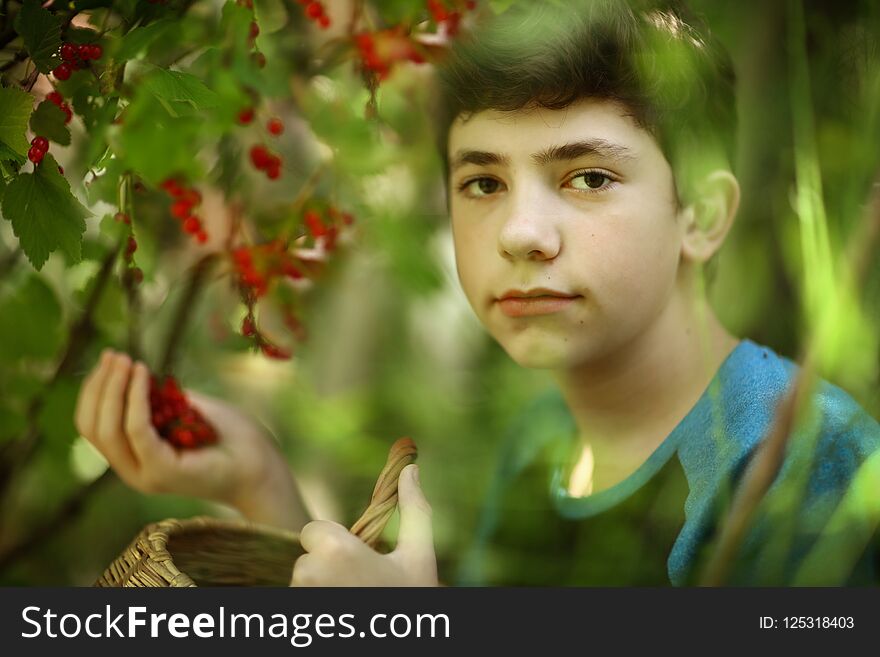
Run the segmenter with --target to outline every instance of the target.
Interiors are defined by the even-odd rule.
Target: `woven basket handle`
[[[386,463],[379,476],[372,495],[371,502],[363,514],[351,527],[350,533],[358,537],[370,547],[375,548],[386,524],[396,508],[398,497],[398,478],[403,468],[407,465],[415,462],[417,455],[417,449],[415,444],[409,437],[404,437],[397,440],[390,448]]]

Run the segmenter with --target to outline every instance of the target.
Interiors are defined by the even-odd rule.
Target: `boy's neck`
[[[557,372],[556,378],[585,445],[590,446],[594,471],[592,492],[597,492],[624,478],[644,462],[694,406],[727,356],[740,342],[725,330],[706,303],[689,295],[676,294],[664,312],[649,329],[632,341],[601,360]]]

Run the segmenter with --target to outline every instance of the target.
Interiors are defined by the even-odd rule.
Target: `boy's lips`
[[[547,288],[535,288],[528,290],[506,290],[497,300],[499,307],[504,314],[510,317],[519,317],[551,314],[562,310],[569,305],[575,302],[582,295],[573,295],[560,291]]]

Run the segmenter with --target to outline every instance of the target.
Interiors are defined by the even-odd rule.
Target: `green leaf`
[[[55,356],[62,343],[62,314],[60,305],[55,293],[39,275],[31,274],[12,293],[0,301],[0,360],[7,362],[17,362],[23,358],[50,359]]]
[[[31,116],[30,121],[31,130],[37,135],[43,136],[52,141],[64,146],[69,145],[71,140],[70,132],[65,123],[66,117],[60,108],[53,103],[48,101],[42,101],[38,106]]]
[[[57,54],[61,44],[61,20],[42,7],[39,0],[26,0],[15,19],[15,29],[22,38],[27,49],[38,70],[43,73],[49,73],[55,66],[58,59]]]
[[[31,95],[17,89],[0,87],[0,142],[6,146],[7,150],[0,150],[0,158],[5,159],[12,159],[3,154],[11,150],[24,160],[29,148],[25,135],[28,123],[28,118],[32,112],[33,102]]]
[[[153,95],[167,110],[174,117],[192,114],[196,111],[213,108],[219,106],[219,96],[211,90],[196,76],[178,71],[173,71],[150,66],[151,71],[141,82],[141,86],[144,91]]]
[[[3,198],[3,216],[12,222],[13,229],[25,254],[38,271],[42,267],[51,252],[60,247],[74,263],[80,260],[82,237],[86,227],[84,219],[90,215],[89,211],[81,205],[71,193],[67,180],[59,173],[57,163],[51,155],[47,154],[34,173],[20,175],[9,184]]]
[[[170,19],[161,19],[151,24],[133,29],[122,38],[121,45],[113,57],[118,61],[127,61],[136,58],[149,48],[151,44],[172,29],[179,29],[177,22]]]
[[[281,0],[255,0],[254,5],[254,14],[262,35],[274,33],[284,28],[288,23],[288,14],[286,4]]]

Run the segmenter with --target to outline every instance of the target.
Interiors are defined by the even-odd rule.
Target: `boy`
[[[736,213],[740,190],[731,169],[735,123],[732,71],[726,56],[677,11],[632,11],[624,3],[532,3],[507,13],[456,48],[441,72],[441,133],[458,272],[463,290],[481,323],[519,365],[553,371],[559,388],[536,402],[513,421],[473,545],[455,582],[462,584],[629,585],[695,583],[700,558],[717,532],[720,512],[766,430],[795,369],[791,362],[747,340],[739,342],[720,325],[702,295],[701,271],[721,246]],[[260,432],[224,405],[197,398],[216,425],[228,429],[216,454],[178,456],[152,433],[145,404],[147,373],[141,364],[134,367],[126,409],[122,401],[132,369],[126,356],[107,355],[83,388],[77,415],[79,430],[101,449],[125,481],[143,490],[185,492],[229,502],[253,520],[298,526],[307,518],[294,486]],[[769,499],[745,544],[734,583],[789,583],[839,501],[858,466],[880,447],[880,427],[841,390],[824,382],[814,402],[821,415],[816,465],[803,496],[780,514],[777,498]],[[397,549],[387,556],[371,552],[337,524],[318,520],[303,527],[302,542],[308,552],[294,566],[292,584],[437,585],[428,506],[411,465],[400,480],[401,530]],[[808,454],[797,440],[772,490],[785,494]],[[867,550],[852,571],[852,582],[871,581],[874,553]]]

